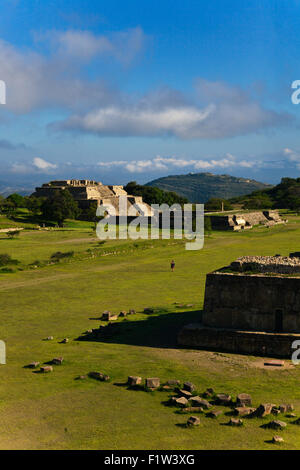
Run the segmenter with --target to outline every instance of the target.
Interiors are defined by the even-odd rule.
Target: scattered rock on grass
[[[192,397],[192,393],[186,390],[181,389],[181,390],[178,391],[179,395],[185,397],[185,398],[190,399]]]
[[[69,339],[68,338],[64,338],[61,342],[61,343],[65,344],[69,342]]]
[[[236,407],[235,409],[235,413],[239,416],[246,416],[250,415],[255,412],[255,408],[245,407]]]
[[[279,407],[280,412],[283,413],[290,412],[294,410],[294,408],[293,404],[281,404]]]
[[[217,401],[219,405],[224,405],[222,406],[230,405],[232,401],[232,397],[231,396],[227,394],[221,393],[222,394],[217,394]]]
[[[272,410],[275,405],[274,404],[266,403],[264,404],[262,404],[256,409],[255,414],[258,417],[264,417],[270,414]]]
[[[182,409],[182,412],[185,413],[203,413],[204,411],[202,407],[196,407],[192,406],[194,407],[187,407]]]
[[[190,382],[185,382],[183,385],[183,389],[188,391],[191,392],[195,391],[196,388],[194,384]]]
[[[104,311],[102,315],[101,320],[105,321],[109,321],[111,316],[112,316],[111,312],[107,310],[105,311]]]
[[[188,405],[188,400],[184,397],[178,398],[174,397],[171,399],[171,403],[174,404],[176,405],[174,406],[185,407]]]
[[[33,362],[31,363],[26,367],[34,369],[37,368],[40,364],[40,362]]]
[[[122,311],[119,313],[119,317],[123,317],[127,316],[127,312],[126,311]]]
[[[193,406],[199,406],[205,409],[207,409],[211,408],[212,405],[206,400],[198,396],[192,396],[189,401],[191,402]]]
[[[243,425],[243,421],[240,419],[231,418],[228,424],[231,426],[241,426]]]
[[[109,381],[110,379],[111,378],[107,375],[100,372],[89,372],[88,376],[94,379],[101,381]]]
[[[248,406],[246,407],[251,407],[252,403],[252,400],[250,395],[246,393],[241,393],[237,395],[237,397],[236,401],[237,407]]]
[[[181,382],[178,380],[169,380],[166,382],[166,386],[167,385],[171,387],[173,387],[180,386]]]
[[[145,383],[146,388],[153,389],[158,389],[156,388],[160,387],[160,379],[158,378],[146,378]]]
[[[284,429],[287,425],[285,422],[278,420],[273,420],[265,426],[271,429],[275,429],[280,430]]]
[[[56,365],[60,365],[62,364],[64,359],[62,358],[64,357],[56,357],[58,358],[54,358],[52,361],[52,363]]]
[[[198,417],[192,416],[188,419],[187,424],[187,426],[196,426],[200,425],[200,419]]]
[[[129,376],[128,379],[127,383],[130,387],[134,387],[141,384],[142,382],[142,377],[134,376]]]
[[[44,366],[40,367],[40,372],[42,373],[46,373],[53,372],[53,367],[49,365],[50,366]]]
[[[284,439],[280,436],[273,436],[272,441],[274,443],[279,443],[284,442]]]

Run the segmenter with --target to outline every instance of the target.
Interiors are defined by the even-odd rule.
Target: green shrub
[[[14,269],[10,268],[5,267],[7,268],[2,268],[0,271],[2,273],[14,273],[15,271]]]
[[[19,261],[11,258],[11,256],[7,254],[0,254],[0,266],[5,266],[9,264],[19,264]]]
[[[50,260],[59,260],[61,259],[73,257],[74,253],[74,251],[64,252],[58,252],[60,251],[53,253],[50,258],[52,259]]]

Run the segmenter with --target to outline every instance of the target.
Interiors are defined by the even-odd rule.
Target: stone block
[[[250,395],[246,393],[241,393],[237,395],[236,403],[238,407],[246,406],[251,407],[252,403],[252,400]]]
[[[156,388],[160,387],[160,379],[158,378],[146,378],[145,382],[146,388],[152,389],[156,389]]]
[[[127,382],[130,387],[134,387],[138,385],[141,385],[142,381],[142,378],[138,376],[129,376]]]
[[[188,391],[191,392],[195,391],[196,389],[195,385],[193,383],[189,382],[185,382],[183,385],[183,389]]]
[[[192,416],[188,419],[187,424],[189,426],[196,426],[200,425],[200,419],[198,417]]]

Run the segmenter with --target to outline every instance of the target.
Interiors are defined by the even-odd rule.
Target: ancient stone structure
[[[179,344],[186,346],[207,349],[246,353],[265,356],[292,357],[292,342],[300,338],[300,257],[245,257],[237,260],[228,267],[206,275],[206,282],[204,306],[201,324],[188,325],[181,330],[178,338]]]
[[[39,197],[51,197],[55,191],[67,189],[76,201],[81,209],[85,209],[92,203],[96,201],[98,206],[108,204],[112,205],[116,211],[116,215],[127,215],[119,212],[119,205],[120,197],[123,196],[124,205],[124,209],[128,209],[134,205],[138,207],[139,211],[136,211],[135,215],[139,215],[139,213],[149,217],[152,213],[150,206],[143,202],[142,197],[129,195],[127,193],[121,185],[104,185],[100,182],[89,180],[81,180],[69,179],[71,180],[52,181],[44,184],[40,187],[37,187],[35,193],[32,195]]]
[[[272,226],[276,224],[281,224],[287,222],[281,218],[277,210],[268,210],[268,211],[258,212],[260,211],[238,214],[216,215],[209,216],[211,221],[211,225],[213,230],[224,230],[237,231],[247,229],[251,229],[255,225],[259,225]]]

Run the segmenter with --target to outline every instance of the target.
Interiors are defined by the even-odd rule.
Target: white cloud
[[[89,133],[93,133],[100,136],[142,136],[153,137],[174,136],[180,139],[214,139],[238,136],[284,125],[291,122],[291,115],[266,108],[252,98],[246,91],[223,82],[214,82],[201,79],[196,80],[194,93],[189,96],[167,87],[155,91],[138,98],[115,89],[101,78],[102,70],[99,66],[99,58],[103,59],[108,56],[125,65],[131,62],[143,47],[146,36],[140,27],[104,35],[97,35],[89,31],[83,30],[52,31],[37,35],[35,40],[51,45],[47,54],[24,49],[19,49],[0,39],[0,63],[1,79],[7,83],[7,100],[6,109],[19,113],[28,113],[35,109],[59,108],[71,113],[66,119],[49,126],[55,130]],[[98,74],[96,79],[83,78],[87,65],[96,60]]]
[[[295,164],[297,169],[300,169],[300,152],[287,148],[286,147],[283,151],[284,156],[288,161],[293,163]]]
[[[20,163],[16,162],[12,164],[11,168],[11,172],[16,173],[24,174],[37,173],[51,173],[58,168],[58,165],[49,162],[39,157],[35,157],[32,161],[33,162],[25,163]]]
[[[65,58],[69,58],[79,60],[83,62],[87,62],[96,57],[106,56],[110,56],[114,58],[119,62],[129,64],[142,49],[145,41],[145,35],[140,27],[136,27],[123,31],[115,32],[108,35],[97,35],[87,30],[49,31],[45,33],[35,34],[36,41],[48,42],[54,54]]]
[[[7,94],[6,109],[19,113],[26,113],[38,108],[60,107],[74,110],[91,108],[93,106],[106,106],[115,102],[121,102],[120,93],[116,90],[112,90],[110,86],[101,79],[90,80],[82,78],[81,69],[93,58],[109,56],[124,64],[128,64],[136,55],[142,47],[145,36],[141,28],[133,28],[131,30],[115,33],[110,38],[105,36],[97,36],[87,31],[83,31],[49,32],[43,35],[37,35],[37,40],[48,40],[51,45],[51,51],[47,55],[24,49],[19,49],[0,39],[0,64],[1,78],[6,84]]]
[[[258,161],[251,161],[237,160],[232,154],[227,154],[225,157],[218,160],[214,159],[208,160],[203,160],[187,159],[172,157],[166,157],[156,156],[155,158],[146,160],[121,161],[103,162],[99,162],[98,165],[103,168],[121,167],[131,173],[143,173],[151,171],[158,171],[176,169],[187,170],[185,171],[192,170],[203,171],[212,170],[216,168],[221,168],[244,167],[251,168],[258,165]]]
[[[83,114],[74,114],[62,122],[55,123],[52,127],[57,130],[63,130],[92,133],[102,136],[146,136],[150,137],[163,136],[173,136],[183,139],[212,139],[230,137],[247,134],[286,124],[291,121],[291,116],[285,113],[279,113],[265,108],[248,96],[244,91],[220,82],[210,82],[202,80],[197,82],[196,93],[192,102],[178,92],[166,89],[161,93],[153,93],[145,96],[135,103],[118,103],[114,105],[102,106]]]
[[[57,168],[57,165],[46,161],[44,159],[37,157],[36,156],[33,160],[33,164],[38,170],[42,170],[46,171]]]

